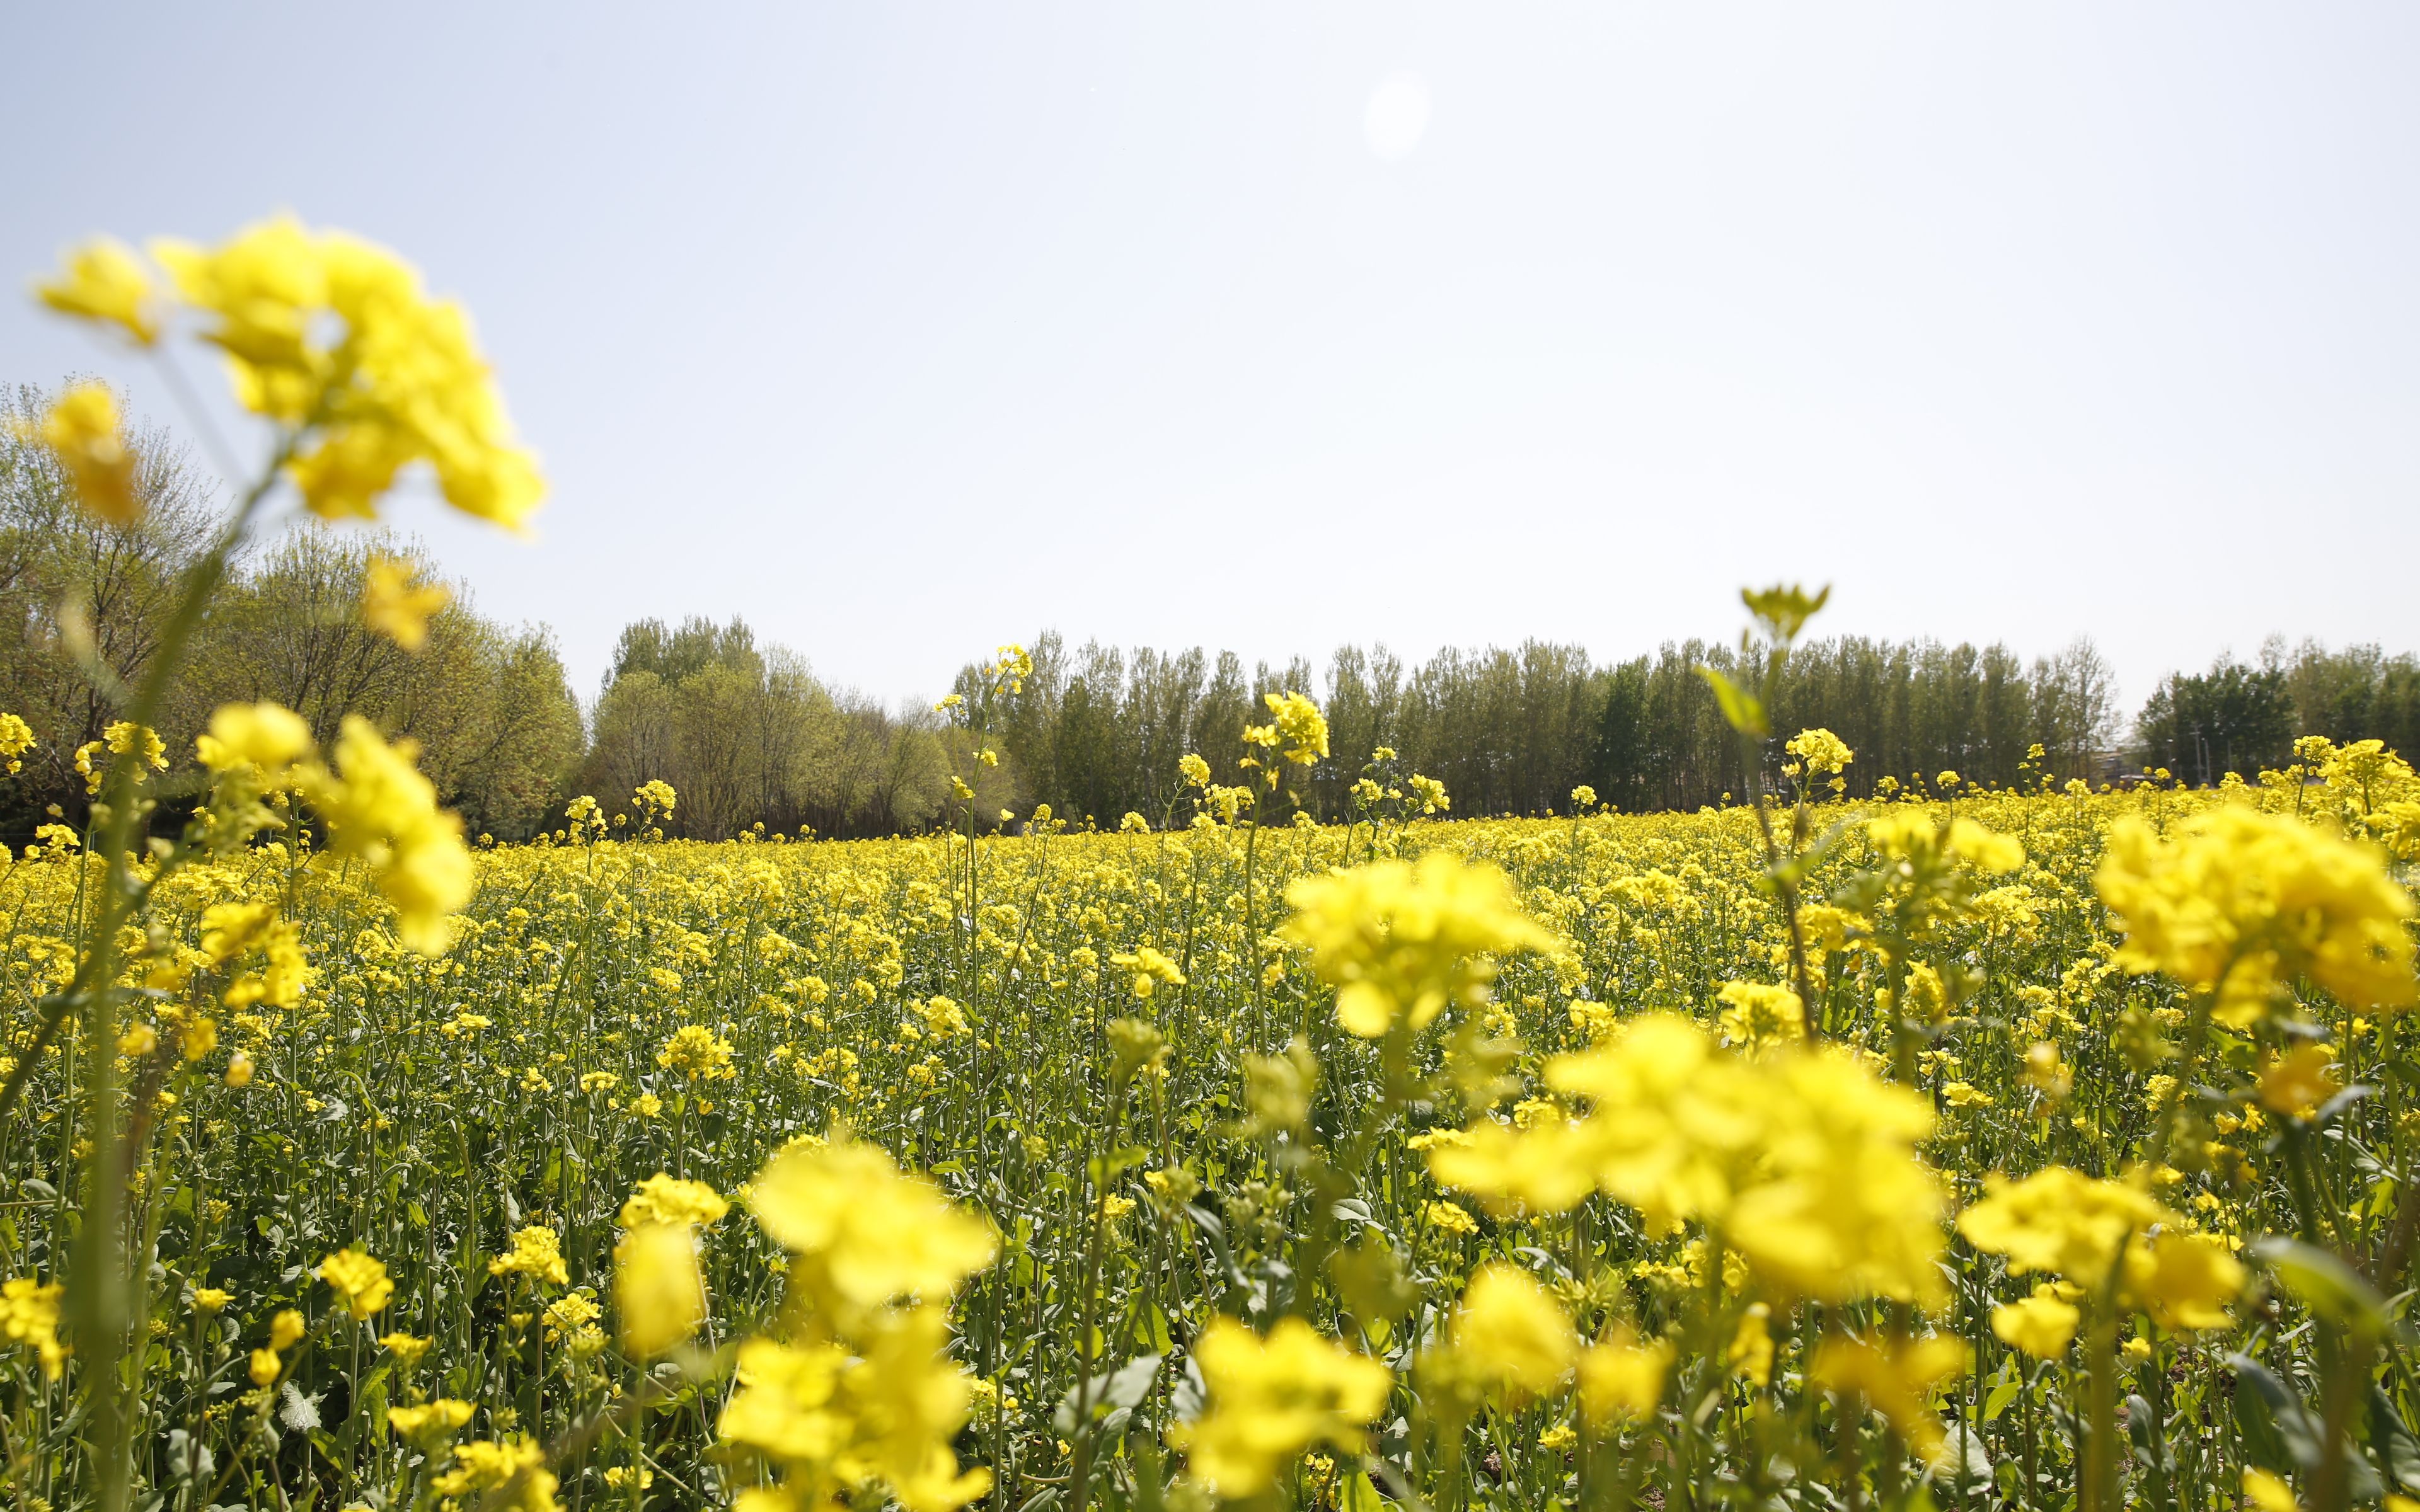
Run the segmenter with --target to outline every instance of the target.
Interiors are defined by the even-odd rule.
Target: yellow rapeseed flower
[[[148,346],[156,342],[160,330],[152,277],[131,249],[109,238],[94,238],[68,254],[61,275],[36,285],[36,293],[44,304],[60,313],[119,328],[140,345]]]
[[[1379,1039],[1399,1025],[1418,1032],[1449,1005],[1483,1003],[1496,970],[1492,956],[1520,950],[1552,951],[1560,942],[1517,910],[1509,880],[1492,865],[1472,865],[1444,852],[1430,852],[1415,865],[1392,860],[1295,881],[1286,894],[1295,913],[1281,928],[1286,937],[1311,949],[1315,971],[1337,987],[1337,1019],[1349,1031],[1363,1038]]]
[[[1273,715],[1274,729],[1286,743],[1283,759],[1300,764],[1310,764],[1329,755],[1329,733],[1327,724],[1316,704],[1304,694],[1290,691],[1264,695],[1264,702]]]
[[[473,1413],[473,1404],[458,1399],[437,1398],[421,1405],[390,1407],[387,1415],[389,1425],[397,1435],[427,1450],[444,1441],[468,1424]]]
[[[2015,1183],[1995,1173],[1986,1177],[1986,1196],[1959,1215],[1958,1230],[1978,1248],[2008,1257],[2011,1273],[2053,1272],[2088,1288],[2104,1278],[2130,1235],[2176,1217],[2142,1190],[2126,1183],[2092,1178],[2066,1166],[2053,1165]]]
[[[31,1278],[18,1277],[0,1285],[0,1339],[33,1350],[46,1380],[56,1381],[61,1374],[68,1352],[56,1335],[65,1288],[61,1283],[41,1284]]]
[[[1652,1420],[1659,1405],[1676,1350],[1668,1341],[1660,1339],[1642,1344],[1625,1326],[1606,1341],[1590,1346],[1580,1354],[1575,1367],[1581,1409],[1590,1424],[1600,1428],[1623,1421],[1640,1422]]]
[[[331,1287],[355,1319],[366,1319],[386,1307],[395,1288],[383,1263],[359,1249],[348,1249],[329,1255],[318,1269],[317,1274]]]
[[[2308,1119],[2342,1087],[2332,1072],[2335,1062],[2335,1049],[2327,1044],[2305,1041],[2285,1055],[2273,1057],[2262,1071],[2258,1084],[2259,1101],[2264,1107],[2291,1119]]]
[[[398,1361],[407,1368],[416,1365],[432,1346],[432,1340],[397,1331],[380,1336],[379,1343],[396,1355]]]
[[[2376,851],[2336,838],[2291,817],[2230,805],[2204,810],[2180,825],[2175,840],[2164,842],[2142,822],[2128,815],[2113,827],[2096,881],[2102,899],[2122,918],[2127,935],[2117,959],[2132,972],[2161,971],[2195,991],[2216,993],[2218,1020],[2232,1026],[2246,1026],[2266,1013],[2274,988],[2296,975],[2307,975],[2352,1008],[2407,1008],[2415,1002],[2412,897],[2393,882]]]
[[[1547,1085],[1590,1105],[1585,1116],[1517,1131],[1482,1121],[1466,1142],[1431,1148],[1430,1166],[1442,1184],[1480,1195],[1493,1208],[1555,1211],[1575,1205],[1592,1185],[1639,1209],[1652,1229],[1666,1231],[1694,1217],[1714,1225],[1767,1280],[1797,1295],[1841,1301],[1868,1295],[1930,1302],[1942,1290],[1937,1267],[1946,1203],[1938,1179],[1916,1153],[1933,1127],[1929,1105],[1839,1051],[1787,1050],[1756,1060],[1718,1049],[1702,1027],[1673,1015],[1652,1013],[1632,1021],[1600,1046],[1547,1063]]]
[[[24,719],[12,713],[0,712],[0,764],[10,776],[22,772],[23,755],[35,743],[34,732]]]
[[[1947,1436],[1928,1403],[1932,1390],[1942,1383],[1963,1374],[1969,1365],[1967,1344],[1954,1335],[1935,1335],[1914,1340],[1889,1339],[1879,1343],[1860,1337],[1836,1335],[1823,1339],[1816,1348],[1808,1368],[1809,1381],[1837,1393],[1857,1395],[1887,1420],[1918,1457],[1938,1467],[1949,1462]]]
[[[476,887],[476,875],[458,818],[438,807],[434,786],[415,768],[416,744],[407,740],[389,745],[366,718],[348,714],[334,749],[334,771],[316,771],[305,786],[313,805],[329,822],[334,850],[367,860],[376,874],[378,886],[396,910],[396,932],[406,944],[424,954],[442,954],[452,944],[451,917],[468,903]]]
[[[126,443],[115,395],[102,384],[87,381],[75,384],[64,391],[28,434],[51,450],[68,474],[79,501],[94,517],[119,528],[131,527],[141,518],[142,501],[135,491],[135,455]]]
[[[837,1504],[867,1486],[882,1486],[906,1512],[952,1512],[990,1490],[989,1470],[960,1472],[950,1443],[965,1424],[973,1394],[970,1380],[947,1358],[948,1322],[938,1307],[916,1306],[874,1316],[853,1344],[794,1344],[756,1337],[740,1345],[737,1373],[738,1387],[725,1405],[717,1430],[722,1439],[768,1458],[783,1472],[781,1487],[763,1506],[810,1507]]]
[[[1501,1392],[1513,1403],[1552,1394],[1569,1379],[1579,1354],[1579,1344],[1567,1313],[1529,1273],[1499,1261],[1482,1265],[1473,1273],[1447,1330],[1445,1348],[1453,1359],[1453,1374],[1481,1388]]]
[[[186,302],[216,318],[203,335],[227,352],[240,403],[311,438],[287,469],[309,508],[324,517],[375,517],[377,502],[405,467],[425,462],[454,508],[521,531],[545,492],[533,459],[515,440],[502,400],[459,305],[427,297],[414,270],[389,251],[341,232],[311,232],[290,218],[281,217],[247,228],[216,250],[163,239],[151,248]]]
[[[1310,1447],[1326,1444],[1346,1453],[1359,1453],[1365,1442],[1363,1429],[1384,1410],[1392,1381],[1385,1365],[1326,1339],[1298,1317],[1281,1319],[1265,1339],[1222,1316],[1211,1321],[1194,1346],[1194,1359],[1209,1390],[1206,1411],[1183,1437],[1193,1482],[1224,1500],[1247,1500],[1267,1492],[1283,1470]]]
[[[946,1298],[969,1276],[989,1264],[998,1251],[997,1236],[988,1221],[952,1203],[928,1180],[902,1174],[886,1150],[842,1136],[819,1147],[794,1146],[772,1156],[747,1192],[749,1204],[761,1228],[794,1256],[793,1277],[836,1313],[854,1314],[908,1297]]]
[[[2241,1484],[2245,1499],[2256,1512],[2301,1512],[2300,1505],[2290,1485],[2278,1475],[2257,1468],[2247,1467],[2242,1472]],[[2397,1498],[2388,1497],[2389,1505]]]
[[[647,1359],[662,1353],[689,1338],[706,1319],[706,1299],[697,1262],[695,1230],[689,1223],[650,1220],[636,1225],[616,1245],[614,1253],[613,1293],[623,1348],[634,1359]]]
[[[702,1025],[683,1025],[658,1049],[657,1061],[659,1067],[701,1081],[726,1080],[737,1076],[732,1065],[734,1046]]]
[[[1174,961],[1154,947],[1140,945],[1134,952],[1114,954],[1110,958],[1110,964],[1132,973],[1130,983],[1134,995],[1146,1000],[1153,995],[1156,986],[1162,983],[1171,986],[1185,986],[1186,978]]]
[[[414,584],[416,570],[413,563],[380,554],[368,563],[360,612],[364,624],[408,652],[419,652],[427,643],[428,620],[452,603],[452,591],[442,583]]]
[[[721,1220],[728,1211],[729,1202],[706,1182],[678,1179],[661,1172],[642,1180],[621,1209],[617,1220],[627,1229],[652,1223],[686,1224],[706,1228]]]
[[[2121,1301],[2149,1315],[2158,1325],[2172,1332],[2223,1329],[2233,1322],[2224,1308],[2242,1295],[2248,1279],[2243,1268],[2222,1241],[2212,1236],[2167,1228],[2131,1243],[2125,1257]]]
[[[1994,1335],[2006,1344],[2036,1358],[2053,1359],[2064,1356],[2081,1322],[2081,1309],[2058,1296],[2048,1283],[2036,1288],[2032,1295],[2018,1302],[1993,1307],[1990,1321]]]
[[[250,704],[227,703],[213,710],[207,732],[196,738],[196,756],[201,764],[216,773],[249,764],[273,779],[313,753],[314,744],[308,725],[299,716],[272,702]]]
[[[1800,760],[1811,775],[1826,776],[1842,771],[1854,758],[1847,744],[1826,728],[1806,729],[1786,743],[1787,751]]]
[[[1733,1044],[1756,1045],[1805,1038],[1806,1015],[1804,1005],[1795,990],[1773,984],[1730,981],[1717,990],[1716,998],[1723,1006],[1718,1024],[1725,1040]]]
[[[533,1224],[515,1232],[509,1250],[488,1264],[490,1275],[520,1275],[534,1281],[561,1286],[568,1284],[568,1273],[560,1250],[560,1239],[552,1227]]]
[[[441,1498],[462,1499],[472,1492],[488,1492],[489,1499],[480,1504],[511,1509],[515,1512],[555,1512],[558,1478],[545,1468],[544,1446],[533,1442],[473,1441],[456,1447],[452,1468],[434,1478],[430,1485]],[[516,1489],[506,1496],[496,1500],[495,1493],[509,1486]]]
[[[2220,1241],[2186,1230],[2182,1218],[2133,1184],[2087,1177],[2066,1166],[2050,1166],[2016,1183],[1995,1175],[1986,1178],[1986,1196],[1959,1216],[1958,1230],[1978,1248],[2008,1257],[2011,1273],[2053,1272],[2090,1292],[2108,1281],[2112,1266],[2120,1264],[2118,1298],[2122,1307],[2147,1312],[2170,1330],[2200,1330],[2227,1326],[2224,1306],[2241,1294],[2247,1279],[2242,1268]]]

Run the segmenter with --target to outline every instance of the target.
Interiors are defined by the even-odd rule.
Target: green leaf
[[[1993,1422],[2023,1391],[2024,1382],[2020,1379],[2011,1379],[2000,1382],[1993,1387],[1986,1397],[1982,1412],[1982,1420],[1987,1424]]]
[[[1148,1392],[1164,1358],[1162,1354],[1148,1354],[1135,1358],[1108,1377],[1107,1400],[1116,1407],[1130,1409],[1140,1405]]]
[[[2368,1339],[2380,1336],[2391,1326],[2385,1301],[2369,1282],[2335,1255],[2301,1242],[2271,1235],[2253,1243],[2246,1251],[2282,1282],[2307,1308],[2326,1320]]]
[[[1798,584],[1777,584],[1762,591],[1743,589],[1741,599],[1760,626],[1775,642],[1785,645],[1793,640],[1808,620],[1824,607],[1830,593],[1829,584],[1810,595]]]
[[[1381,1495],[1366,1472],[1356,1472],[1344,1484],[1339,1501],[1340,1512],[1386,1512],[1389,1504]]]
[[[2415,1439],[2384,1390],[2373,1383],[2370,1392],[2371,1443],[2387,1476],[2407,1492],[2420,1488],[2420,1439]]]
[[[1741,688],[1715,668],[1702,665],[1695,669],[1713,689],[1726,721],[1738,733],[1759,738],[1768,738],[1771,733],[1769,719],[1761,700]]]
[[[1088,1173],[1096,1188],[1105,1189],[1118,1175],[1145,1162],[1151,1153],[1146,1148],[1128,1146],[1105,1154],[1094,1156],[1087,1163]]]
[[[2321,1459],[2320,1437],[2305,1406],[2277,1375],[2240,1352],[2226,1358],[2241,1381],[2253,1389],[2234,1392],[2235,1409],[2246,1458],[2257,1467],[2281,1475],[2316,1468]]]

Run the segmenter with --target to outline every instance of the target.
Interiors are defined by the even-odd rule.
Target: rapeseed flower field
[[[1188,756],[1178,807],[1102,831],[958,803],[958,830],[880,841],[662,840],[670,785],[581,798],[536,845],[466,838],[401,744],[355,718],[326,744],[275,704],[224,707],[192,752],[170,752],[146,724],[161,687],[123,689],[126,717],[85,752],[93,824],[49,826],[1,869],[0,1494],[17,1507],[1004,1508],[2073,1507],[2410,1507],[2420,1493],[2420,1396],[2405,1315],[2414,1229],[2413,865],[2420,860],[2420,779],[2378,743],[2304,742],[2293,766],[2207,789],[1970,788],[1949,772],[1851,806],[1835,781],[1856,753],[1826,731],[1772,731],[1760,687],[1714,676],[1726,716],[1771,789],[1698,814],[1619,815],[1579,791],[1558,820],[1455,820],[1442,783],[1369,778],[1350,824],[1263,823],[1267,797],[1331,753],[1316,705],[1274,695],[1234,787]],[[426,467],[455,508],[518,526],[541,492],[460,314],[380,248],[277,221],[217,249],[88,247],[42,293],[54,306],[147,347],[195,319],[275,440],[271,462],[183,600],[197,605],[273,493],[327,515],[374,515],[402,471]],[[105,407],[71,393],[44,430],[102,518],[129,509]],[[1745,664],[1778,668],[1823,594],[1751,593]],[[364,612],[401,640],[426,608],[384,579]],[[953,700],[970,770],[992,747]],[[1007,646],[987,675],[1012,688],[1029,665]],[[0,757],[31,737],[3,716]]]

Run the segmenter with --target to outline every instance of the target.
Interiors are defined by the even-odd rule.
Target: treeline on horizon
[[[1289,783],[1317,818],[1348,814],[1351,787],[1376,748],[1392,748],[1398,768],[1441,779],[1458,813],[1530,815],[1569,810],[1577,785],[1628,811],[1698,808],[1751,791],[1740,749],[1698,667],[1738,671],[1735,647],[1695,640],[1665,643],[1654,655],[1598,665],[1582,647],[1530,641],[1513,649],[1445,650],[1415,668],[1382,647],[1339,649],[1316,676],[1307,660],[1247,674],[1233,656],[1066,646],[1047,632],[1031,647],[1035,668],[1020,694],[985,706],[982,668],[965,668],[955,687],[996,735],[1030,799],[1050,802],[1056,813],[1109,824],[1129,810],[1158,821],[1178,799],[1177,755],[1198,749],[1232,782],[1243,725],[1264,718],[1263,695],[1291,689],[1314,692],[1330,724],[1331,758]],[[1845,777],[1847,796],[1868,797],[1883,777],[1929,785],[1945,769],[1974,784],[2108,779],[2137,766],[2166,767],[2178,781],[2201,782],[2288,764],[2297,735],[2383,739],[2398,749],[2420,749],[2420,656],[2272,641],[2254,666],[2224,660],[2206,674],[2170,674],[2131,722],[2115,704],[2113,669],[2087,640],[2028,664],[2005,646],[1841,638],[1805,642],[1791,655],[1771,709],[1777,732],[1827,727],[1857,753]],[[1777,747],[1760,779],[1779,779]]]
[[[993,695],[979,666],[960,670],[953,716],[826,686],[795,651],[760,643],[744,621],[638,622],[624,629],[599,695],[582,704],[549,631],[491,621],[458,586],[416,656],[365,628],[357,612],[371,559],[381,552],[429,565],[410,544],[375,532],[304,526],[238,564],[159,733],[180,764],[159,785],[171,813],[206,712],[224,702],[272,700],[300,711],[324,741],[349,712],[420,744],[422,766],[474,834],[522,840],[556,825],[570,796],[593,793],[614,812],[641,782],[661,778],[679,793],[673,833],[723,839],[752,828],[847,838],[927,830],[952,813],[953,779],[972,786],[980,815],[1047,803],[1059,818],[1113,825],[1129,811],[1159,824],[1188,819],[1178,758],[1198,751],[1223,783],[1242,780],[1243,729],[1265,718],[1264,695],[1297,690],[1317,698],[1331,726],[1331,757],[1308,770],[1294,767],[1278,811],[1348,816],[1351,788],[1382,747],[1397,753],[1388,771],[1441,779],[1459,815],[1566,812],[1576,785],[1628,811],[1695,808],[1749,791],[1751,778],[1697,667],[1732,668],[1732,647],[1691,639],[1609,664],[1568,644],[1444,651],[1415,666],[1382,646],[1340,648],[1323,664],[1246,665],[1233,654],[1068,645],[1053,631],[1032,641],[1033,673],[1014,695]],[[2028,663],[2004,646],[1848,638],[1811,641],[1792,654],[1773,708],[1777,729],[1829,728],[1854,749],[1847,794],[1865,797],[1877,780],[1955,771],[1973,783],[2110,779],[2119,767],[2159,766],[2192,783],[2285,764],[2305,733],[2420,750],[2420,656],[2272,640],[2251,664],[2224,658],[2205,674],[2170,674],[2132,717],[2115,705],[2113,669],[2087,640]],[[26,717],[38,738],[19,775],[0,780],[0,830],[20,842],[51,807],[80,822],[85,795],[73,756],[117,717],[87,669],[132,683],[145,669],[174,579],[206,549],[216,514],[183,450],[157,431],[134,437],[147,525],[132,532],[101,526],[77,506],[46,450],[23,443],[8,422],[39,410],[40,393],[0,394],[0,610],[19,630],[0,651],[0,708]],[[1001,759],[985,766],[961,718],[974,722]]]

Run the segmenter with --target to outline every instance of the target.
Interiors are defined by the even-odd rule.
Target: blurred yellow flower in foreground
[[[411,563],[380,554],[369,563],[361,608],[363,623],[408,652],[419,652],[427,642],[428,619],[444,609],[452,600],[451,591],[442,584],[414,585],[415,568]]]
[[[1601,1427],[1621,1421],[1647,1421],[1655,1414],[1675,1353],[1672,1344],[1661,1339],[1642,1344],[1626,1327],[1606,1341],[1588,1347],[1579,1357],[1576,1372],[1581,1407],[1591,1425]]]
[[[1529,1273],[1499,1261],[1482,1265],[1473,1273],[1448,1328],[1443,1353],[1444,1373],[1475,1388],[1502,1392],[1513,1404],[1552,1394],[1571,1376],[1580,1349],[1568,1314]]]
[[[2329,1044],[2304,1042],[2287,1054],[2273,1058],[2261,1072],[2258,1084],[2259,1101],[2264,1107],[2290,1118],[2308,1119],[2342,1087],[2333,1072],[2336,1056]]]
[[[1830,1335],[1818,1344],[1807,1372],[1810,1381],[1837,1393],[1859,1396],[1898,1431],[1916,1456],[1936,1466],[1946,1463],[1948,1445],[1941,1424],[1929,1406],[1931,1392],[1941,1383],[1962,1375],[1969,1365],[1966,1342],[1953,1335],[1935,1335],[1917,1339],[1890,1339],[1879,1342],[1854,1336]]]
[[[1194,1356],[1208,1388],[1207,1410],[1181,1437],[1194,1482],[1225,1500],[1248,1499],[1270,1489],[1281,1471],[1305,1450],[1323,1443],[1354,1454],[1364,1445],[1364,1429],[1382,1412],[1392,1385],[1386,1366],[1325,1338],[1300,1319],[1282,1319],[1264,1340],[1233,1319],[1216,1318],[1195,1344]]]
[[[311,232],[288,216],[250,226],[215,250],[163,239],[150,248],[186,303],[214,318],[204,336],[226,352],[240,402],[309,438],[287,470],[312,511],[324,517],[375,517],[377,501],[406,465],[428,463],[447,501],[463,512],[520,531],[545,491],[533,460],[516,442],[500,397],[460,305],[427,296],[415,270],[388,250],[341,232]]]
[[[666,1351],[692,1335],[706,1317],[706,1298],[697,1261],[695,1230],[686,1222],[647,1221],[631,1229],[614,1247],[613,1294],[624,1349],[634,1359],[648,1359]]]
[[[111,239],[96,238],[69,253],[61,275],[36,285],[36,293],[42,302],[59,313],[118,327],[139,345],[148,346],[157,340],[160,329],[154,303],[153,278],[132,250]]]
[[[34,1350],[45,1379],[57,1381],[64,1367],[67,1351],[56,1335],[64,1289],[62,1283],[41,1284],[31,1278],[18,1277],[0,1285],[0,1339]]]
[[[74,384],[62,393],[38,424],[25,427],[26,439],[46,445],[67,472],[78,499],[93,516],[121,529],[137,523],[143,509],[135,489],[134,455],[125,442],[119,412],[113,393],[101,384],[88,381]]]
[[[773,1156],[747,1192],[748,1201],[761,1227],[795,1257],[793,1275],[825,1304],[851,1314],[911,1296],[946,1297],[968,1276],[988,1265],[997,1252],[997,1237],[988,1220],[956,1206],[926,1180],[902,1174],[885,1149],[843,1136],[822,1146],[796,1146]]]
[[[450,919],[475,892],[476,877],[458,818],[438,807],[434,786],[414,766],[417,746],[409,740],[389,745],[365,717],[348,714],[333,751],[334,771],[316,771],[304,787],[313,806],[329,821],[334,851],[368,861],[397,916],[397,933],[413,949],[427,954],[442,954],[451,944]]]
[[[227,703],[212,711],[207,733],[195,738],[197,760],[214,773],[248,764],[273,779],[312,753],[314,743],[308,725],[299,716],[272,702],[251,704]]]

